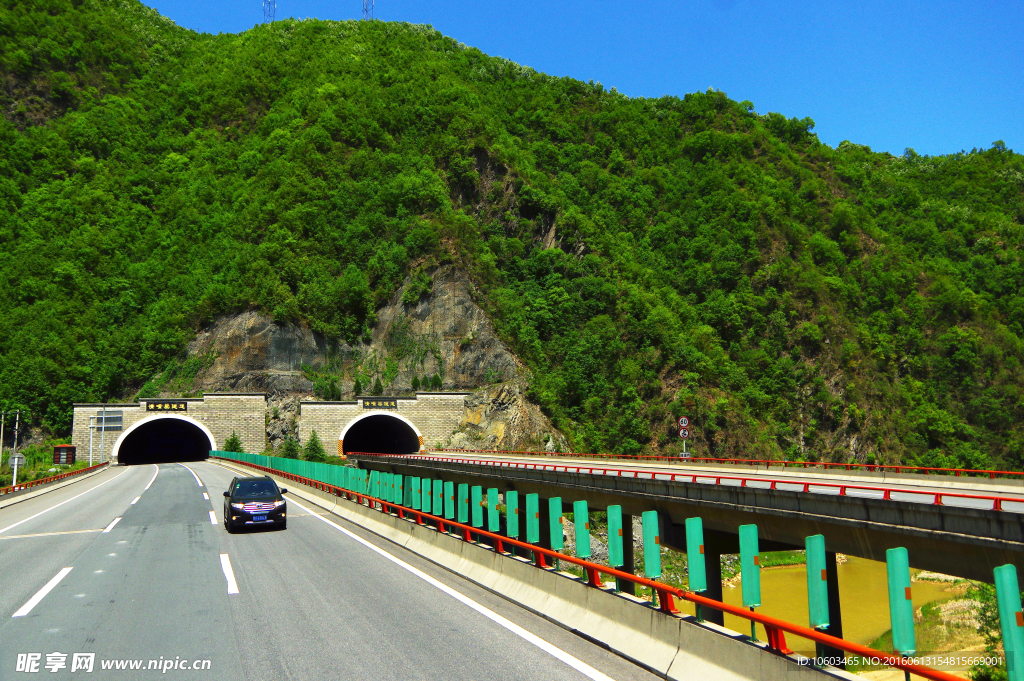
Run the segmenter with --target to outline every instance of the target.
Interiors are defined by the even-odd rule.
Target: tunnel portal
[[[360,419],[351,424],[344,436],[342,445],[345,454],[356,452],[391,454],[411,454],[420,452],[421,443],[418,435],[414,428],[402,419],[386,414],[373,414]]]
[[[118,462],[124,465],[163,463],[206,460],[212,447],[208,435],[198,424],[190,420],[175,418],[157,418],[140,424],[130,432],[127,432],[116,453]]]

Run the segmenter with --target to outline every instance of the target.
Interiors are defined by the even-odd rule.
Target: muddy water
[[[886,567],[884,563],[849,556],[848,561],[838,566],[838,572],[842,610],[843,638],[866,646],[890,629],[888,605]],[[799,566],[764,569],[761,574],[762,607],[756,608],[758,612],[808,627],[807,587],[805,566]],[[925,582],[913,582],[912,597],[915,607],[931,602],[950,598],[955,594],[945,591],[947,585]],[[814,644],[808,640],[787,635],[787,645],[796,651],[806,655],[813,654]],[[750,621],[726,614],[725,626],[745,634],[750,632]],[[724,588],[725,603],[742,607],[742,589],[738,583],[735,588]],[[757,636],[762,642],[767,640],[764,630],[759,625]],[[693,614],[693,605],[685,602],[680,609]]]

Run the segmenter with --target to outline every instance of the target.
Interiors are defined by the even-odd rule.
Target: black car
[[[268,476],[260,477],[237,477],[232,480],[228,490],[224,492],[224,527],[229,532],[234,532],[236,528],[254,526],[275,526],[281,529],[286,529],[286,502],[282,495],[287,493],[287,489],[279,488],[273,479]]]

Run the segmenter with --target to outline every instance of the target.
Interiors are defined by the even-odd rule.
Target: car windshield
[[[275,485],[272,481],[266,480],[245,480],[236,482],[233,493],[233,497],[253,497],[273,495],[277,495],[277,490]]]

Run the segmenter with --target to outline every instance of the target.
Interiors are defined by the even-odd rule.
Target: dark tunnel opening
[[[143,424],[126,436],[118,451],[118,462],[124,465],[131,465],[206,460],[209,454],[210,446],[209,439],[202,429],[193,423],[173,418],[161,418]]]
[[[418,453],[421,445],[415,430],[400,419],[382,414],[367,417],[353,424],[344,437],[343,448],[346,455],[351,452],[398,454]]]

